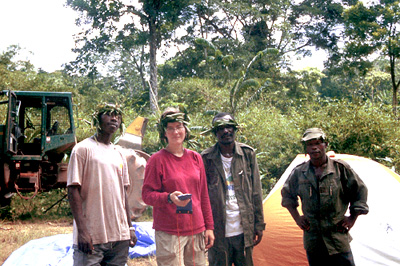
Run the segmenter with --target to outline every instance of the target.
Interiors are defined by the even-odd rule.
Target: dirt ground
[[[72,221],[38,222],[33,223],[0,221],[0,265],[2,265],[11,254],[14,251],[31,240],[53,235],[72,233]],[[151,266],[156,265],[156,261],[155,257],[147,257],[128,260],[128,266]]]

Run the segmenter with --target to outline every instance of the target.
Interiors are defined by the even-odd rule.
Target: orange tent
[[[400,214],[399,210],[400,200],[400,176],[383,165],[369,159],[357,156],[332,153],[328,156],[346,161],[357,173],[368,187],[368,204],[370,208],[369,214],[360,216],[350,233],[353,238],[351,245],[356,265],[368,266],[377,265],[400,265]],[[255,265],[264,266],[295,266],[308,265],[305,251],[303,247],[302,232],[295,223],[286,208],[281,207],[281,190],[284,183],[295,166],[309,159],[304,155],[298,155],[287,169],[263,203],[265,220],[267,226],[261,243],[255,247],[253,256]]]

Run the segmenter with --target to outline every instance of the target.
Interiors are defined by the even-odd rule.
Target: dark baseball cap
[[[325,134],[322,130],[323,129],[317,128],[308,128],[310,129],[306,129],[301,140],[304,142],[314,139],[318,139],[322,138],[324,140],[326,139],[326,135]]]

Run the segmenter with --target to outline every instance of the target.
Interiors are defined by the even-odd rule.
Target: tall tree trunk
[[[395,56],[391,54],[389,54],[390,67],[390,71],[392,84],[393,91],[392,104],[393,112],[396,117],[397,113],[397,103],[398,103],[397,99],[398,87],[399,87],[397,83],[396,85],[395,70]]]
[[[144,65],[144,45],[142,45],[141,51],[140,53],[141,55],[139,59],[138,60],[136,59],[134,53],[137,51],[135,50],[128,51],[128,53],[132,59],[137,70],[139,74],[142,85],[142,90],[144,91],[147,89],[148,85],[145,77],[143,63]],[[131,92],[133,96],[133,88],[131,91]]]
[[[158,91],[157,72],[158,74],[157,66],[157,62],[156,58],[157,52],[157,34],[156,30],[155,19],[150,17],[149,22],[149,35],[150,59],[149,57],[150,63],[150,86],[149,90],[150,100],[150,108],[153,113],[155,113],[158,109]]]

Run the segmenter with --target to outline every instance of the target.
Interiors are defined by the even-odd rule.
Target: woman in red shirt
[[[184,141],[188,139],[189,133],[187,115],[176,108],[167,108],[162,114],[158,125],[161,141],[167,146],[151,156],[146,165],[145,177],[142,192],[143,201],[147,204],[153,206],[153,226],[155,233],[158,265],[206,265],[205,249],[212,247],[214,240],[213,231],[214,227],[207,187],[206,177],[201,155],[194,151],[184,148]],[[191,199],[181,200],[177,197],[183,194],[191,194]],[[185,207],[186,211],[177,211],[177,207]]]

